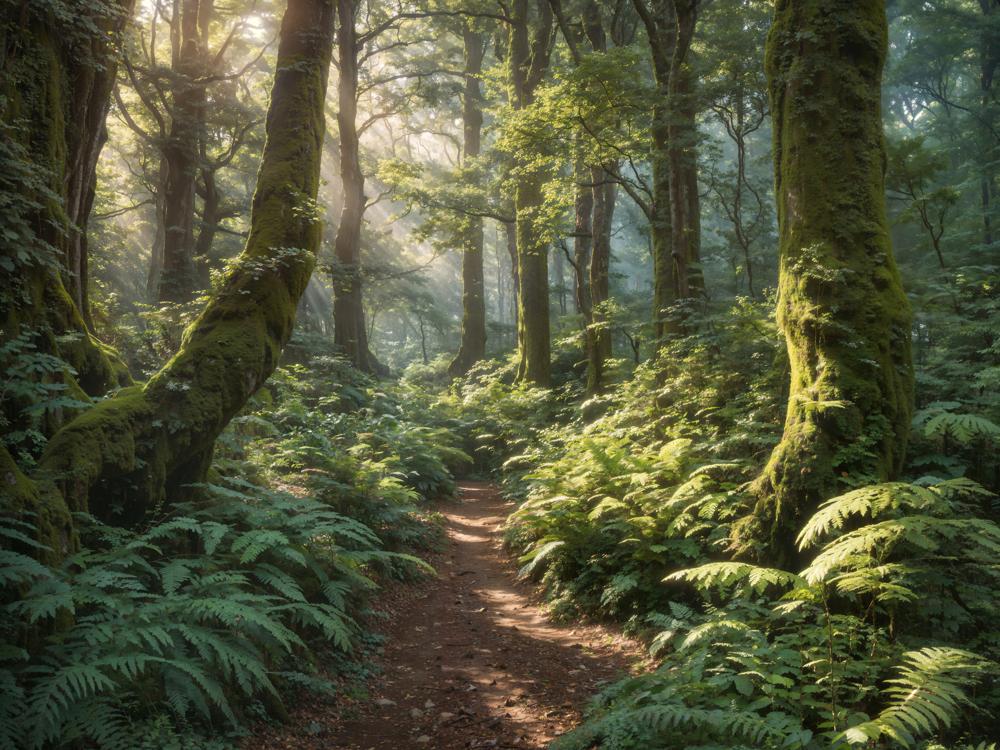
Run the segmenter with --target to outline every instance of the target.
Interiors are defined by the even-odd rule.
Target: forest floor
[[[290,724],[260,733],[243,745],[247,748],[323,748],[327,750],[456,750],[470,748],[539,749],[576,724],[589,698],[604,684],[644,665],[644,648],[609,628],[589,623],[555,624],[548,618],[531,585],[517,580],[514,563],[501,547],[501,526],[512,508],[493,485],[463,481],[456,500],[437,507],[444,517],[448,541],[445,551],[433,561],[439,575],[424,582],[390,591],[384,602],[386,646],[373,666],[376,672],[362,698],[310,702],[294,707]]]

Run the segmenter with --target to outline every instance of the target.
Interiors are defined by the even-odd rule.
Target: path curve
[[[462,482],[456,500],[438,507],[445,518],[449,545],[437,564],[438,577],[406,591],[384,631],[387,638],[384,654],[378,659],[381,673],[370,685],[370,696],[340,711],[340,720],[319,732],[315,744],[303,736],[275,738],[267,747],[320,747],[341,750],[464,750],[468,748],[540,749],[579,721],[581,709],[601,685],[622,676],[642,660],[642,648],[611,630],[594,624],[556,625],[547,619],[530,586],[516,580],[514,567],[500,546],[500,527],[514,506],[505,502],[493,484]],[[302,724],[294,721],[288,732],[302,732]]]

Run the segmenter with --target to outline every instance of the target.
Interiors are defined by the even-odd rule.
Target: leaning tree
[[[258,175],[246,245],[229,276],[185,333],[179,352],[145,384],[128,386],[69,420],[54,433],[27,477],[8,450],[0,450],[5,510],[34,511],[40,538],[56,558],[74,545],[71,511],[86,511],[116,523],[135,523],[155,508],[184,495],[186,486],[205,478],[217,435],[273,371],[294,324],[297,305],[314,267],[321,229],[316,203],[325,123],[325,97],[333,40],[333,0],[288,0],[281,30],[276,69],[266,123],[267,138]],[[21,97],[42,109],[29,119],[48,123],[42,149],[62,149],[74,91],[68,62],[76,52],[73,37],[58,33],[51,14],[38,12],[16,33],[45,52],[52,77],[25,75]],[[57,263],[25,264],[18,275],[20,296],[4,313],[5,324],[17,323],[21,330],[58,330],[44,318],[30,319],[51,299],[59,300],[71,323],[79,321],[79,310],[65,290]],[[73,360],[77,381],[95,395],[106,389],[116,371],[111,360],[80,324],[79,332],[104,365],[81,369]],[[2,127],[15,130],[26,112],[11,104],[8,91]],[[55,214],[63,210],[59,196],[50,191],[45,196]],[[20,186],[6,184],[2,188],[16,199]],[[27,146],[39,148],[37,141],[26,137]]]

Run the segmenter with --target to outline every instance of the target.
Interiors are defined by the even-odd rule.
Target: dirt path
[[[491,485],[468,482],[460,484],[459,500],[441,506],[450,544],[437,565],[439,577],[405,592],[385,630],[388,642],[378,663],[383,673],[372,682],[369,696],[342,710],[332,726],[317,725],[315,709],[307,721],[293,723],[290,734],[265,739],[265,747],[318,747],[341,750],[455,750],[469,748],[544,748],[549,741],[575,724],[589,697],[604,683],[617,678],[642,659],[640,647],[607,629],[593,625],[557,626],[548,621],[529,587],[515,580],[513,566],[500,548],[499,528],[511,508]]]

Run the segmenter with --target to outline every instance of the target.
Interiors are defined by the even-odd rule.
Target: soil
[[[607,627],[581,622],[562,626],[549,620],[530,585],[516,579],[516,567],[500,546],[500,527],[512,508],[491,484],[463,482],[456,500],[438,507],[446,521],[448,547],[434,563],[439,575],[431,580],[401,589],[390,597],[385,648],[374,666],[378,670],[363,698],[350,700],[340,697],[332,704],[307,703],[293,708],[290,724],[255,735],[244,748],[323,748],[327,750],[455,750],[471,748],[539,749],[578,723],[589,698],[605,684],[643,666],[643,648]]]

